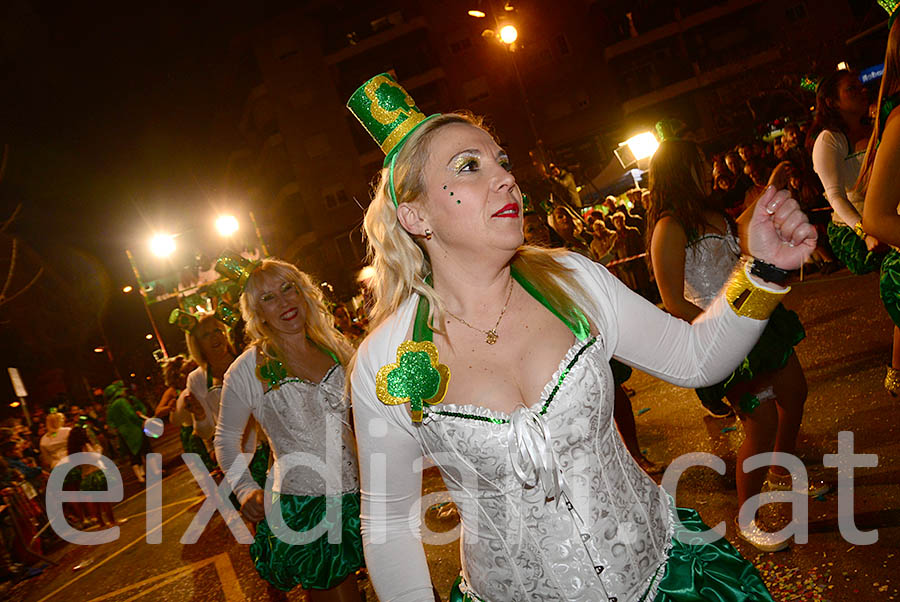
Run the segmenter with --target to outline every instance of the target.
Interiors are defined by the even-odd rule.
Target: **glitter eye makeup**
[[[476,171],[479,167],[479,159],[477,156],[470,153],[462,153],[453,160],[453,169],[457,174],[466,171]]]

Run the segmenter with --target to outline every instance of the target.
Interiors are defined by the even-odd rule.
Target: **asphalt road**
[[[837,452],[838,431],[854,433],[855,452],[878,455],[877,467],[855,469],[853,518],[859,530],[877,530],[879,541],[870,545],[853,545],[840,536],[838,495],[835,491],[809,503],[809,540],[780,553],[761,554],[735,536],[731,520],[737,510],[734,482],[735,451],[743,436],[735,419],[708,418],[692,391],[675,387],[636,372],[628,384],[637,391],[632,400],[642,448],[653,461],[667,463],[682,454],[696,451],[713,453],[724,459],[728,468],[724,476],[704,468],[690,468],[681,478],[676,503],[697,508],[708,525],[724,521],[728,526],[728,537],[748,559],[758,565],[776,600],[811,600],[852,601],[900,600],[900,477],[897,420],[898,402],[883,391],[882,381],[891,350],[891,324],[878,299],[877,274],[857,278],[844,270],[827,277],[813,276],[795,286],[785,305],[799,313],[808,334],[797,350],[810,387],[798,453],[815,473],[836,484],[836,469],[822,467],[823,455]],[[247,547],[237,543],[217,513],[196,544],[183,545],[178,542],[197,512],[203,496],[185,466],[174,463],[162,483],[162,544],[145,542],[145,493],[134,483],[126,483],[127,499],[116,507],[116,516],[127,519],[115,543],[92,547],[64,544],[49,555],[57,564],[7,590],[6,598],[31,602],[55,600],[123,602],[133,600],[193,601],[198,600],[304,600],[304,593],[296,590],[286,595],[266,586],[250,564]],[[433,582],[445,598],[459,570],[458,547],[455,541],[444,546],[426,546]],[[454,529],[455,515],[435,498],[425,517],[434,531]],[[425,477],[425,491],[441,491],[441,479],[432,469]],[[362,593],[376,600],[366,579],[360,581]]]

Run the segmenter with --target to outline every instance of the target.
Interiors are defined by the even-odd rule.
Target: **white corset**
[[[706,309],[730,277],[741,256],[740,244],[732,232],[730,225],[726,225],[726,235],[712,234],[703,235],[686,247],[684,274],[684,298],[702,309]]]

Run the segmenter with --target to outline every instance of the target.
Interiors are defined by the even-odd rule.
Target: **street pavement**
[[[808,337],[796,348],[810,387],[798,453],[813,472],[836,485],[837,469],[823,467],[823,455],[836,453],[839,431],[853,432],[856,454],[877,454],[877,467],[855,469],[852,517],[860,531],[878,530],[877,543],[857,546],[842,538],[838,525],[839,495],[836,491],[809,501],[809,542],[795,543],[786,551],[764,555],[736,537],[732,520],[737,510],[734,481],[735,451],[743,437],[737,420],[707,417],[693,391],[668,385],[637,371],[628,383],[637,393],[632,399],[642,449],[654,462],[667,463],[687,452],[707,452],[721,457],[728,467],[725,476],[698,466],[683,473],[677,491],[677,505],[695,507],[710,526],[725,521],[728,539],[760,569],[776,600],[880,601],[900,599],[900,470],[898,464],[897,402],[882,389],[885,366],[890,360],[892,326],[878,299],[878,274],[857,277],[844,270],[826,277],[814,275],[795,285],[785,304],[799,313]],[[56,562],[37,576],[19,583],[5,593],[8,599],[35,602],[58,600],[122,602],[136,600],[192,601],[197,600],[303,600],[303,591],[284,594],[266,586],[250,564],[247,546],[238,544],[218,513],[214,516],[196,544],[183,545],[178,542],[197,512],[204,496],[188,470],[179,462],[170,463],[162,485],[162,544],[145,542],[145,492],[134,483],[126,481],[126,493],[131,496],[116,507],[117,518],[126,519],[117,542],[98,546],[61,545],[49,555]],[[426,503],[426,522],[433,531],[452,531],[458,527],[454,509],[441,497],[442,483],[434,468],[426,472],[423,489],[431,495]],[[445,600],[459,569],[457,540],[440,546],[426,546],[433,582]],[[360,580],[361,592],[370,602],[376,599],[366,578]],[[846,499],[840,511],[850,517],[850,506]]]

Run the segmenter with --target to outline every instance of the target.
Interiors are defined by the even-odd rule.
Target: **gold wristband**
[[[852,227],[857,236],[862,239],[865,239],[867,235],[863,228],[861,219]]]
[[[772,292],[756,285],[750,278],[746,271],[746,264],[741,264],[726,285],[725,295],[729,305],[737,315],[759,320],[766,320],[790,289],[786,289],[782,292]]]

